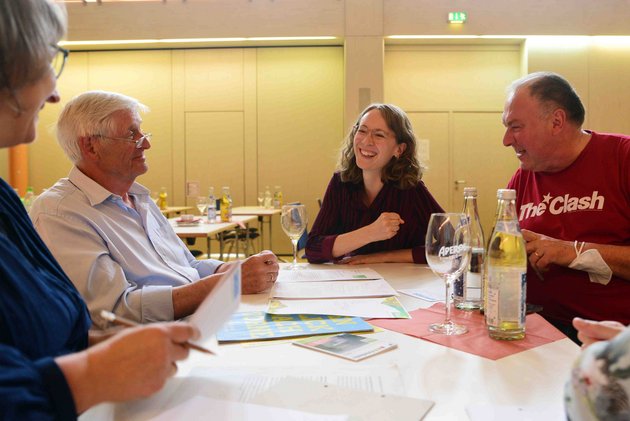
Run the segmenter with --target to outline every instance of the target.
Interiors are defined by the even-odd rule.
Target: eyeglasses
[[[375,129],[369,130],[366,126],[360,125],[354,126],[355,132],[354,137],[358,139],[363,139],[371,135],[374,141],[384,141],[392,135],[380,129]]]
[[[51,62],[51,66],[57,79],[59,78],[64,68],[69,54],[69,50],[63,48],[57,45],[52,45],[52,48],[55,49],[55,52]]]
[[[146,140],[150,142],[152,137],[152,133],[146,133],[141,135],[138,139],[133,139],[140,133],[135,133],[128,137],[114,137],[102,135],[103,134],[93,135],[95,136],[108,139],[125,141],[127,142],[131,142],[135,143],[135,148],[140,149],[142,146],[144,141]]]

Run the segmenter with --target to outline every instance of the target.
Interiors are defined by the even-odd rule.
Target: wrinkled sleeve
[[[74,218],[41,213],[35,216],[33,222],[39,234],[87,303],[93,321],[98,325],[105,326],[99,314],[101,310],[107,310],[141,323],[173,320],[174,314],[172,299],[172,287],[168,285],[154,285],[142,288],[127,280],[122,267],[112,259],[106,243],[92,227]]]
[[[32,361],[14,348],[0,343],[0,418],[10,420],[76,420],[76,409],[72,395],[63,373],[52,358],[46,358],[36,361]]]
[[[196,269],[199,274],[199,278],[204,278],[215,273],[216,271],[223,262],[219,260],[214,259],[196,260],[182,241],[181,245],[185,248],[187,253],[189,256],[188,260],[191,266]]]
[[[322,204],[321,208],[311,230],[308,235],[306,250],[306,258],[311,263],[323,263],[331,261],[335,259],[332,254],[332,250],[336,239],[339,234],[334,232],[334,228],[338,222],[341,216],[340,208],[341,204],[338,199],[339,187],[334,175],[327,188]]]

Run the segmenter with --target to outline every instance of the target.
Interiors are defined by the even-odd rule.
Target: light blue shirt
[[[134,202],[135,209],[126,205],[120,196],[112,193],[85,175],[76,167],[71,170],[68,178],[63,178],[34,201],[30,215],[39,234],[86,301],[94,323],[103,326],[104,322],[98,314],[104,309],[139,322],[169,321],[174,319],[172,287],[189,284],[214,273],[222,262],[217,260],[196,260],[175,233],[171,226],[150,197],[149,190],[135,182],[127,192]]]

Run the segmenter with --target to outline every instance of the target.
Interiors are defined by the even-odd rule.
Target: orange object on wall
[[[28,184],[29,165],[28,158],[28,145],[19,145],[9,148],[9,184],[14,188],[18,189],[18,194],[22,197],[25,195]]]

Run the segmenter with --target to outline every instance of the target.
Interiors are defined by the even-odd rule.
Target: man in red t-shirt
[[[517,209],[527,248],[529,263],[527,292],[528,302],[543,305],[542,315],[577,342],[577,334],[571,323],[576,316],[597,320],[617,320],[625,324],[630,324],[630,137],[623,135],[602,134],[582,129],[585,111],[580,99],[569,83],[558,74],[541,72],[528,75],[512,84],[504,109],[503,122],[506,127],[503,144],[514,148],[521,165],[507,186],[517,190]]]

